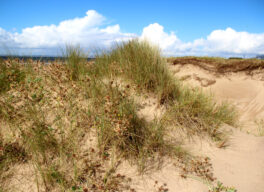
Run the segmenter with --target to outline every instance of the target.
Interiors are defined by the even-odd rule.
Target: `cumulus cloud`
[[[210,51],[210,49],[216,52],[221,52],[221,51],[229,53],[244,54],[248,54],[257,53],[264,54],[264,33],[260,34],[251,34],[247,32],[238,32],[231,28],[227,28],[226,30],[216,30],[211,33],[207,38],[207,39],[203,41],[207,49],[206,51]]]
[[[164,27],[158,24],[159,23],[154,23],[144,28],[141,37],[143,39],[147,38],[148,39],[155,44],[160,45],[165,55],[206,55],[225,56],[229,56],[246,55],[250,56],[258,54],[264,54],[264,33],[258,34],[254,34],[246,32],[238,32],[231,28],[228,28],[224,30],[215,30],[210,33],[205,39],[203,38],[197,39],[192,42],[182,42],[173,32],[169,33],[164,32]]]
[[[35,54],[47,54],[47,50],[55,49],[63,46],[66,44],[78,44],[85,48],[93,47],[100,48],[104,48],[110,46],[113,42],[125,40],[135,37],[135,34],[129,33],[121,33],[119,25],[115,25],[103,27],[106,20],[106,18],[94,10],[88,10],[85,17],[66,20],[61,22],[57,25],[41,26],[36,26],[28,28],[23,29],[21,33],[14,33],[8,32],[1,28],[0,29],[0,47],[1,44],[11,48],[19,49],[25,52],[29,52]]]
[[[189,42],[184,42],[180,40],[174,32],[166,33],[162,25],[155,23],[149,25],[143,28],[141,36],[131,33],[123,33],[118,24],[110,25],[106,25],[107,21],[105,17],[94,10],[89,10],[84,17],[67,20],[61,22],[57,25],[37,26],[23,29],[21,33],[15,32],[8,32],[0,27],[0,54],[5,54],[5,49],[1,48],[1,45],[17,50],[14,53],[38,55],[54,55],[58,54],[58,48],[62,47],[66,44],[78,44],[85,48],[106,48],[112,45],[114,42],[125,41],[129,39],[137,37],[141,39],[147,39],[155,44],[159,45],[164,54],[173,56],[184,55],[200,55],[223,56],[240,56],[244,55],[249,56],[253,56],[257,54],[264,54],[264,33],[256,34],[245,32],[238,32],[231,28],[228,28],[224,30],[214,30],[206,38],[202,38]]]
[[[174,47],[175,45],[180,43],[180,41],[172,31],[169,35],[165,32],[164,31],[164,27],[158,24],[159,23],[153,23],[155,24],[150,24],[150,25],[144,28],[141,37],[142,39],[146,39],[153,42],[155,44],[159,45],[161,49],[168,49]]]

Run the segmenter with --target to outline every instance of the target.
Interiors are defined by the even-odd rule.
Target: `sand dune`
[[[224,74],[218,73],[213,73],[194,65],[190,64],[184,65],[171,65],[170,68],[174,72],[176,76],[182,79],[186,82],[194,86],[199,86],[203,89],[211,93],[219,102],[226,101],[231,103],[235,105],[238,110],[240,120],[240,124],[239,128],[247,132],[257,135],[263,135],[259,122],[263,121],[264,117],[264,72],[260,71],[249,75],[245,72],[225,73]]]
[[[3,172],[3,186],[10,191],[52,191],[66,191],[59,188],[77,190],[76,181],[80,182],[80,186],[89,191],[106,191],[173,192],[207,192],[216,186],[217,181],[223,182],[223,186],[234,187],[239,192],[263,192],[264,186],[264,66],[257,68],[260,64],[253,67],[245,60],[242,66],[234,65],[225,66],[220,63],[201,63],[201,59],[181,60],[186,63],[167,64],[172,73],[184,84],[199,88],[213,96],[217,103],[228,102],[236,107],[239,117],[239,121],[235,127],[225,124],[220,127],[213,124],[219,120],[215,116],[221,116],[224,110],[218,110],[210,105],[210,113],[205,113],[205,117],[213,117],[213,121],[200,122],[195,118],[208,109],[194,99],[190,101],[192,109],[203,107],[197,112],[188,114],[192,122],[197,122],[194,127],[199,129],[192,133],[192,124],[186,124],[183,129],[178,128],[190,119],[185,118],[177,124],[162,122],[170,114],[176,119],[186,112],[172,113],[178,108],[170,108],[169,104],[176,104],[181,102],[181,97],[172,97],[171,103],[160,102],[166,97],[150,91],[146,87],[140,88],[141,84],[134,84],[128,77],[118,76],[114,78],[101,77],[102,82],[97,84],[88,77],[77,83],[73,81],[70,71],[62,65],[37,66],[36,70],[41,77],[47,77],[51,75],[57,78],[47,78],[45,85],[40,78],[26,80],[26,87],[13,88],[0,102],[4,113],[9,99],[9,94],[15,98],[10,105],[14,108],[10,113],[10,118],[15,114],[11,113],[16,110],[26,113],[25,119],[31,121],[36,111],[22,111],[27,100],[31,104],[40,103],[39,112],[41,116],[37,116],[29,130],[33,133],[39,133],[41,140],[37,134],[33,136],[40,144],[40,148],[54,142],[53,137],[44,137],[42,132],[44,128],[62,140],[61,145],[81,146],[65,148],[65,156],[55,156],[57,142],[51,147],[50,162],[58,163],[59,169],[54,166],[48,167],[48,163],[44,161],[43,172],[49,176],[51,185],[46,187],[46,177],[41,177],[42,172],[37,172],[38,167],[31,165],[31,161],[25,161],[26,155],[24,148],[20,148],[17,142],[5,145],[5,151],[0,144],[0,152],[8,154],[12,152],[22,154],[15,166],[11,166]],[[4,139],[9,141],[17,132],[8,133],[9,123],[4,121],[4,128],[0,131]],[[110,141],[119,139],[124,143],[137,143],[142,135],[145,142],[138,145],[124,145]],[[154,141],[162,136],[161,145],[166,148],[159,148]],[[70,173],[75,173],[76,166],[80,166],[78,178]],[[148,85],[155,85],[151,75],[150,81],[142,82]],[[223,130],[224,135],[219,141],[217,132]],[[167,143],[178,146],[172,151]],[[203,134],[204,127],[214,128]],[[55,184],[63,184],[70,183],[56,189]],[[96,138],[103,134],[107,141],[104,146],[104,138]],[[136,132],[144,127],[148,132]],[[45,117],[40,121],[43,113],[42,109],[46,111]],[[162,127],[155,123],[161,119]],[[145,171],[143,175],[139,175],[139,169]],[[219,190],[223,192],[234,192],[234,190]],[[136,151],[135,156],[129,156],[132,151]],[[130,123],[141,126],[130,127]],[[164,128],[164,133],[156,132]],[[39,132],[35,131],[36,127],[41,128]],[[46,94],[45,103],[41,102]],[[231,62],[222,58],[222,62]],[[167,76],[173,82],[169,72]],[[98,76],[93,76],[94,80],[98,80]],[[177,87],[173,87],[173,91],[178,91]],[[60,120],[57,124],[57,118],[60,114]],[[143,153],[136,147],[142,147]],[[120,155],[121,148],[125,156]],[[66,156],[71,157],[63,162]],[[108,149],[100,150],[101,146]],[[133,132],[127,132],[128,127]],[[30,92],[37,93],[31,96]],[[40,94],[45,89],[45,94]],[[10,152],[10,147],[15,150]],[[68,150],[72,150],[70,156]],[[233,114],[230,109],[229,115]],[[132,119],[133,115],[138,118]],[[135,120],[130,122],[126,119]],[[46,143],[42,144],[43,138]],[[102,113],[104,118],[100,119]],[[61,136],[63,130],[65,135]]]
[[[192,64],[187,64],[185,65],[170,65],[170,68],[175,75],[192,86],[198,86],[214,95],[218,102],[227,101],[235,105],[238,110],[239,116],[239,124],[237,128],[229,127],[224,127],[232,132],[227,148],[223,149],[218,148],[208,142],[199,140],[200,141],[192,142],[187,144],[192,152],[209,156],[212,161],[214,169],[214,173],[217,178],[228,186],[234,186],[239,192],[262,192],[264,188],[264,142],[263,131],[264,127],[263,123],[264,115],[264,89],[263,72],[249,75],[245,72],[227,73],[223,74],[213,73]],[[197,189],[194,184],[193,192]],[[201,187],[199,191],[204,191]]]
[[[187,143],[186,146],[192,154],[206,156],[210,158],[213,165],[213,172],[215,177],[225,185],[235,187],[240,192],[263,192],[264,186],[264,152],[263,148],[264,144],[264,137],[257,137],[239,131],[231,127],[227,127],[233,131],[230,141],[230,145],[224,149],[217,148],[215,145],[208,141],[198,139]],[[167,162],[161,170],[142,176],[136,176],[136,170],[126,170],[125,174],[133,179],[133,187],[138,191],[153,191],[155,188],[155,182],[158,181],[158,186],[165,184],[169,191],[190,192],[203,192],[208,191],[209,186],[207,184],[197,177],[192,177],[185,179],[181,178],[179,169],[169,162]]]
[[[259,130],[257,122],[264,118],[264,84],[263,77],[260,72],[255,75],[249,75],[244,72],[239,72],[224,74],[214,73],[195,65],[189,64],[183,65],[169,65],[170,70],[174,73],[176,78],[182,79],[184,83],[190,84],[191,86],[200,87],[214,96],[218,102],[228,102],[235,105],[239,114],[239,125],[235,128],[224,124],[223,129],[230,133],[228,144],[225,148],[219,148],[209,139],[193,138],[190,140],[183,139],[186,149],[196,156],[206,156],[210,158],[213,168],[213,175],[226,186],[233,186],[240,192],[263,192],[264,186],[264,137],[260,135],[262,130]],[[124,164],[120,167],[120,171],[129,177],[131,177],[133,182],[132,187],[138,191],[158,191],[161,189],[180,192],[203,192],[208,191],[210,185],[196,176],[190,176],[185,179],[181,178],[181,171],[169,160],[165,160],[161,169],[157,171],[152,171],[148,174],[141,176],[137,175],[136,168],[127,169],[128,165]],[[160,110],[151,97],[145,101],[149,103],[139,113],[148,119],[153,119],[155,112]]]

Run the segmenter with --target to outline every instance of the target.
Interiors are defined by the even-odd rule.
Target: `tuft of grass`
[[[163,155],[168,154],[174,150],[174,147],[164,140],[166,130],[158,121],[147,123],[145,120],[138,117],[136,106],[132,100],[123,92],[109,82],[109,85],[104,85],[98,94],[97,92],[97,99],[94,105],[96,106],[95,117],[95,126],[97,130],[98,144],[103,157],[108,156],[111,151],[116,151],[119,156],[138,163],[140,171],[144,171],[147,165],[147,162],[157,154]]]
[[[48,166],[50,167],[46,167],[43,171],[42,169],[43,174],[42,175],[48,188],[50,189],[56,187],[54,186],[59,185],[62,190],[65,189],[70,188],[69,184],[66,179],[65,177],[65,173],[60,172],[56,166],[52,165]]]
[[[75,80],[73,81],[81,80],[81,79],[86,71],[86,66],[87,56],[81,48],[80,46],[67,45],[65,51],[64,55],[66,58],[66,65],[69,71],[69,76],[70,80]]]
[[[255,123],[257,126],[257,133],[258,131],[257,135],[260,136],[264,136],[264,119],[259,119],[261,120],[256,120]]]
[[[138,86],[140,90],[145,90],[156,93],[159,97],[161,104],[177,98],[179,94],[178,85],[172,78],[167,68],[165,58],[162,57],[159,48],[150,44],[150,43],[146,41],[142,41],[135,39],[124,43],[118,44],[108,53],[101,54],[96,57],[95,66],[95,73],[106,76],[110,77],[119,76],[123,77],[132,81]]]
[[[52,133],[50,127],[46,124],[44,119],[36,119],[38,118],[34,119],[32,125],[28,127],[29,128],[25,130],[21,129],[21,134],[24,141],[25,146],[27,146],[27,150],[35,157],[39,159],[43,159],[41,160],[46,163],[48,158],[46,154],[51,153],[55,154],[58,153],[58,143],[56,139]]]
[[[162,120],[168,125],[173,125],[183,129],[189,133],[189,135],[196,134],[206,133],[214,139],[220,141],[223,135],[219,129],[222,124],[225,123],[231,125],[235,125],[237,117],[237,113],[233,107],[227,103],[217,104],[216,103],[211,96],[204,93],[199,89],[192,90],[187,87],[182,87],[181,95],[177,101],[168,109],[164,115]]]
[[[16,142],[10,143],[5,143],[4,145],[1,138],[0,143],[0,177],[4,170],[5,169],[7,170],[11,165],[16,163],[18,162],[22,162],[26,161],[27,157],[27,154],[24,148]]]
[[[15,60],[11,60],[10,63],[5,63],[2,59],[0,62],[0,93],[4,92],[9,90],[12,84],[16,84],[22,82],[25,78],[26,74],[25,71],[23,71],[19,65]]]
[[[173,77],[166,66],[166,60],[162,57],[158,48],[145,41],[135,39],[133,40],[116,45],[109,53],[105,53],[98,55],[96,59],[94,73],[98,76],[106,76],[110,78],[121,77],[128,79],[138,86],[140,91],[145,90],[154,93],[158,96],[160,105],[167,104],[168,109],[163,119],[164,124],[166,120],[167,120],[177,126],[181,126],[190,133],[198,134],[206,132],[207,133],[214,138],[220,137],[219,127],[223,123],[225,123],[233,125],[236,120],[236,115],[232,107],[230,107],[226,104],[217,105],[211,96],[209,96],[197,89],[194,90],[181,84],[178,80]],[[203,58],[209,60],[212,58]]]
[[[209,187],[210,188],[209,191],[210,192],[236,192],[238,191],[234,188],[236,187],[228,187],[223,185],[223,182],[222,184],[219,180],[215,186]]]

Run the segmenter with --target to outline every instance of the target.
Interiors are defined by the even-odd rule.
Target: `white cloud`
[[[207,38],[205,42],[205,46],[206,44],[208,48],[207,52],[210,49],[220,52],[223,51],[231,53],[241,54],[245,54],[256,53],[264,54],[264,33],[260,34],[251,34],[247,32],[238,32],[232,29],[232,28],[228,28],[225,30],[216,30],[211,33]]]
[[[214,30],[208,35],[206,39],[203,38],[197,39],[192,42],[182,42],[172,31],[170,34],[166,33],[161,25],[154,23],[144,28],[142,33],[141,38],[146,38],[156,44],[159,44],[163,51],[167,55],[215,55],[219,56],[244,55],[249,55],[264,54],[264,33],[260,34],[254,34],[246,32],[238,32],[231,28],[227,28],[226,30]]]
[[[93,10],[88,10],[85,17],[66,20],[61,22],[57,25],[41,26],[36,26],[29,28],[23,29],[21,33],[14,33],[8,32],[0,28],[0,46],[4,44],[7,47],[20,49],[23,53],[29,52],[25,54],[47,54],[48,49],[53,49],[53,51],[61,47],[65,46],[65,44],[79,44],[85,48],[100,48],[104,48],[110,46],[113,42],[117,41],[126,40],[136,36],[135,34],[129,33],[121,33],[119,25],[108,26],[104,28],[104,22],[106,18]],[[53,54],[56,55],[57,51]],[[3,48],[2,52],[4,52]]]
[[[15,53],[26,54],[57,55],[59,47],[62,47],[66,44],[79,44],[85,48],[106,48],[110,46],[115,42],[127,40],[138,36],[141,39],[147,39],[154,43],[159,45],[165,55],[203,55],[226,56],[237,56],[245,55],[252,56],[258,54],[264,54],[264,33],[256,34],[245,32],[238,32],[231,28],[228,28],[224,30],[214,30],[205,38],[197,39],[191,42],[184,42],[179,39],[174,32],[166,33],[162,25],[155,23],[149,25],[144,28],[140,36],[132,33],[122,33],[119,24],[111,25],[105,25],[107,19],[102,15],[93,10],[89,10],[84,17],[67,20],[61,22],[57,25],[41,26],[36,26],[28,28],[24,28],[21,33],[15,32],[8,32],[0,27],[0,47],[0,54],[4,54],[5,50],[1,45],[5,45],[5,46],[16,50]]]
[[[159,23],[153,23],[155,24],[150,24],[150,25],[144,28],[141,37],[142,39],[146,39],[153,42],[155,44],[159,45],[161,49],[167,49],[171,48],[177,44],[181,43],[180,42],[180,41],[172,31],[169,35],[165,32],[164,31],[164,27],[158,24]]]

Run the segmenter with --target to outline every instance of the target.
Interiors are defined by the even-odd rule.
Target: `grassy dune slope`
[[[180,128],[189,135],[209,136],[214,140],[221,141],[223,137],[220,128],[223,123],[234,125],[236,116],[234,110],[226,104],[217,105],[211,97],[196,89],[192,89],[182,85],[177,79],[173,78],[166,66],[166,60],[161,56],[158,48],[151,45],[147,42],[133,40],[126,43],[121,43],[108,52],[97,56],[95,62],[87,62],[81,49],[77,47],[68,47],[66,50],[67,60],[46,65],[36,62],[27,62],[19,65],[15,59],[9,62],[1,61],[0,66],[0,181],[0,191],[127,191],[134,191],[129,186],[131,179],[115,172],[122,160],[127,160],[130,164],[138,167],[139,172],[143,174],[146,169],[151,166],[157,167],[162,158],[180,159],[186,166],[192,158],[171,136],[168,127],[172,127],[172,131]],[[162,116],[151,121],[147,121],[137,113],[139,109],[133,98],[134,94],[156,94],[159,105],[165,107],[166,111]],[[209,181],[215,181],[212,177],[203,172],[200,177]],[[119,79],[128,84],[114,83]],[[18,173],[26,174],[31,175],[21,177]]]

